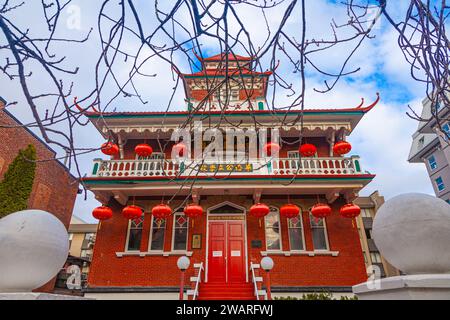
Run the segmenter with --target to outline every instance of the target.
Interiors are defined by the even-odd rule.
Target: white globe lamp
[[[67,231],[65,227],[58,218],[47,212],[39,210],[24,210],[8,215],[0,220],[0,292],[29,292],[45,284],[58,274],[67,259],[69,248],[69,239]]]
[[[190,259],[184,255],[177,260],[177,267],[182,271],[184,271],[188,269],[190,264]]]
[[[262,269],[266,271],[268,271],[272,270],[274,266],[274,262],[272,258],[268,257],[264,257],[263,259],[262,257],[260,264]]]
[[[441,274],[450,273],[450,205],[442,200],[430,195],[415,193],[410,193],[394,197],[381,206],[375,217],[372,232],[375,243],[381,253],[390,264],[407,274]]]

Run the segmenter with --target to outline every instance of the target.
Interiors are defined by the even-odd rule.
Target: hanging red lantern
[[[267,205],[260,203],[256,203],[258,204],[254,204],[250,209],[250,215],[251,215],[257,218],[261,218],[265,216],[270,213],[270,209]]]
[[[344,217],[345,218],[354,218],[360,215],[361,213],[361,208],[354,204],[350,203],[341,207],[340,212],[340,216]]]
[[[102,206],[95,208],[92,213],[92,214],[95,219],[102,220],[106,220],[110,219],[113,215],[113,213],[112,209],[107,206]]]
[[[336,143],[335,144],[333,147],[333,152],[337,155],[343,155],[349,153],[351,150],[352,149],[351,144],[346,141],[340,141]]]
[[[126,219],[133,220],[140,218],[142,215],[142,209],[139,207],[134,205],[130,205],[125,207],[124,207],[122,211],[122,214]]]
[[[332,211],[331,207],[329,205],[321,203],[317,203],[319,204],[314,205],[311,210],[311,214],[317,219],[325,218],[326,217],[331,215]]]
[[[160,204],[152,208],[152,215],[157,219],[165,219],[169,217],[172,213],[172,209],[166,204]]]
[[[172,153],[180,157],[184,157],[186,155],[187,151],[187,146],[182,142],[178,142],[180,143],[175,144],[172,149]]]
[[[153,150],[151,146],[147,144],[143,143],[142,144],[138,144],[135,148],[135,152],[138,156],[145,157],[150,157],[153,152]]]
[[[277,153],[280,151],[280,147],[277,143],[271,142],[270,142],[265,145],[263,150],[266,155],[270,157],[272,154]]]
[[[296,217],[300,214],[301,210],[300,209],[297,205],[293,204],[286,204],[280,208],[280,216],[283,217],[291,219],[292,218]]]
[[[187,217],[191,218],[195,218],[201,216],[203,213],[203,209],[200,205],[192,204],[188,204],[184,209],[184,213]]]
[[[102,144],[101,149],[102,153],[103,153],[106,155],[111,155],[109,156],[115,155],[119,153],[119,149],[118,145],[111,142],[107,142]]]
[[[317,151],[317,148],[312,144],[302,144],[299,149],[301,156],[306,157],[311,157],[315,155]]]

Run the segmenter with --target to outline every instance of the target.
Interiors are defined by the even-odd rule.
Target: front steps
[[[256,300],[254,292],[254,288],[252,283],[201,283],[199,287],[199,294],[197,300]]]

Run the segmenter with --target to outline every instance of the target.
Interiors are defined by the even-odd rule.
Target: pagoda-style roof
[[[204,58],[202,58],[197,55],[196,56],[199,60],[204,61],[210,62],[217,61],[227,61],[225,60],[232,61],[250,61],[254,59],[251,57],[246,57],[239,55],[238,55],[231,53],[226,54],[222,53],[223,54],[218,54],[210,57]]]
[[[207,115],[212,117],[223,116],[254,116],[258,117],[269,116],[294,116],[303,114],[308,115],[361,115],[361,116],[373,109],[378,104],[380,97],[377,92],[377,99],[371,104],[364,107],[364,99],[362,99],[362,103],[356,107],[346,108],[324,108],[306,109],[302,110],[296,109],[284,110],[280,109],[274,110],[256,110],[250,111],[246,110],[238,111],[225,110],[221,111],[152,111],[134,111],[112,112],[84,111],[85,115],[89,118],[96,118],[100,117],[109,118],[123,118],[143,117],[147,116],[152,117],[171,117],[184,116],[203,117]]]

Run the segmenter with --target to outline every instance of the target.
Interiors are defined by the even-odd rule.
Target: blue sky
[[[369,102],[376,98],[376,92],[381,92],[382,102],[362,120],[350,138],[355,154],[361,155],[363,168],[378,176],[361,194],[366,195],[377,189],[387,198],[406,192],[433,193],[424,165],[407,163],[407,159],[412,135],[418,124],[407,117],[408,104],[419,111],[426,89],[410,77],[409,68],[397,46],[397,36],[385,20],[381,19],[373,32],[375,39],[366,41],[351,61],[351,66],[359,66],[361,71],[340,81],[332,92],[325,94],[316,94],[312,88],[323,88],[323,77],[308,69],[306,104],[308,108],[337,108],[357,106],[363,96]],[[152,58],[143,69],[157,77],[136,79],[136,84],[148,104],[142,104],[136,99],[120,98],[113,102],[109,110],[165,110],[174,85],[170,65]],[[88,93],[93,84],[93,73],[99,46],[97,34],[95,29],[91,40],[83,45],[54,47],[55,52],[64,52],[69,65],[80,66],[79,74],[66,79],[74,81],[74,95],[82,96]],[[336,1],[316,0],[307,2],[308,36],[317,38],[330,36],[329,24],[332,18],[344,21],[343,7]],[[0,75],[0,95],[9,101],[19,101],[18,105],[8,109],[24,122],[31,121],[31,116],[17,82]],[[99,6],[98,2],[79,0],[73,2],[79,10],[81,19],[80,29],[62,28],[61,34],[82,39],[91,26],[96,27],[96,13]],[[351,48],[346,44],[318,56],[314,60],[329,71],[336,70]],[[259,22],[261,18],[254,9],[243,7],[238,12],[245,20],[255,43],[262,43],[265,38],[264,31]],[[75,128],[77,147],[98,147],[104,140],[91,124]],[[32,32],[38,33],[46,31],[38,12],[30,3],[21,14],[11,16],[19,25],[33,24]],[[82,196],[78,197],[74,214],[91,222],[91,210],[98,205],[89,192],[88,200],[84,201]],[[156,24],[153,13],[153,0],[139,4],[139,12],[148,12],[148,18],[144,23],[144,31],[151,32]],[[104,156],[99,152],[79,157],[82,173],[90,174],[93,159]],[[281,61],[279,69],[292,84],[299,84],[299,78],[287,61]],[[285,26],[292,35],[299,34],[300,12],[297,7]],[[215,40],[202,38],[202,50],[209,54],[216,54],[220,48]],[[32,81],[34,92],[46,90],[48,82],[35,71]],[[181,86],[176,92],[171,110],[184,109],[183,92]],[[277,25],[283,12],[279,8],[268,13],[269,24]],[[183,72],[189,72],[189,65],[184,56],[180,54],[174,57]],[[120,77],[127,77],[130,65],[122,61],[115,70]],[[277,95],[277,108],[290,102],[285,92],[279,91]],[[132,51],[140,46],[137,39],[128,38],[125,46]],[[395,11],[400,15],[407,1],[397,1]],[[70,19],[70,12],[65,11],[61,18],[63,22]],[[162,35],[157,40],[161,45],[168,40]],[[106,96],[113,94],[113,89],[104,91]],[[142,58],[149,54],[148,50],[142,50]],[[185,19],[185,12],[180,11],[180,19]],[[262,63],[269,67],[268,60],[263,58]],[[45,113],[45,105],[42,105],[41,114]],[[107,12],[115,13],[114,7]],[[0,35],[0,44],[5,40]],[[183,39],[181,31],[178,36]]]

